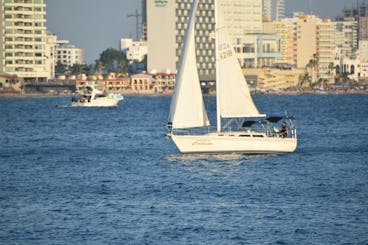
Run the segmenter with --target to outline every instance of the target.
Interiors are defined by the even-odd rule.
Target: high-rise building
[[[172,1],[164,0],[147,1],[148,45],[149,54],[148,59],[148,71],[152,70],[160,72],[168,70],[172,72],[176,71],[180,56],[192,0],[176,0]],[[218,6],[224,13],[225,22],[229,28],[229,33],[234,45],[240,50],[246,50],[246,35],[250,33],[262,33],[262,0],[218,0]],[[212,37],[214,32],[215,25],[214,0],[200,0],[196,17],[196,31],[197,53],[198,68],[200,79],[210,81],[215,79],[215,41]]]
[[[266,17],[266,20],[271,21],[276,21],[280,20],[284,18],[284,0],[263,0],[263,16]]]
[[[0,51],[0,71],[18,76],[22,78],[26,81],[46,81],[50,77],[49,65],[47,62],[48,53],[47,52],[45,17],[46,12],[45,7],[46,7],[45,0],[0,0]]]

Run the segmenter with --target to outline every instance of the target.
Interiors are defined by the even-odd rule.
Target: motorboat
[[[77,96],[73,96],[72,99],[71,106],[74,107],[110,107],[117,106],[124,98],[121,94],[111,93],[107,94],[102,91],[97,89],[94,85],[90,84],[87,84],[81,88],[78,95]]]

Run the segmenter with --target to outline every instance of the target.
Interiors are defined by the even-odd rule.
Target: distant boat
[[[118,94],[105,94],[101,91],[95,88],[95,86],[90,84],[88,84],[83,87],[78,95],[73,97],[72,99],[71,106],[74,107],[110,107],[117,106],[119,102],[123,100],[124,98],[122,95]]]
[[[277,117],[268,117],[264,114],[260,114],[251,96],[245,79],[226,30],[221,12],[217,10],[218,5],[215,0],[215,9],[216,31],[215,35],[216,49],[216,97],[217,119],[217,130],[212,132],[203,99],[197,69],[195,43],[195,19],[198,0],[195,0],[192,5],[188,23],[173,96],[170,108],[169,120],[167,126],[169,132],[167,136],[171,138],[182,153],[235,153],[258,154],[294,152],[297,146],[297,136],[294,119],[287,116]],[[273,128],[282,124],[284,129]],[[222,126],[223,121],[227,122]]]

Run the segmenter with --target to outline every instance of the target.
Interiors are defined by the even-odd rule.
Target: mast
[[[218,27],[219,29],[218,22],[218,5],[217,0],[214,0],[215,14],[215,57],[216,63],[215,67],[216,71],[216,101],[217,127],[217,131],[218,133],[221,132],[221,124],[220,105],[220,100],[219,95],[220,97],[219,88],[220,88],[219,83],[219,64],[218,45]]]

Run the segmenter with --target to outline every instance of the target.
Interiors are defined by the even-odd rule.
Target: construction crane
[[[139,15],[137,8],[135,14],[129,14],[127,15],[128,19],[130,17],[135,17],[136,19],[136,39],[138,42],[139,38],[139,18],[141,15],[140,13]]]

